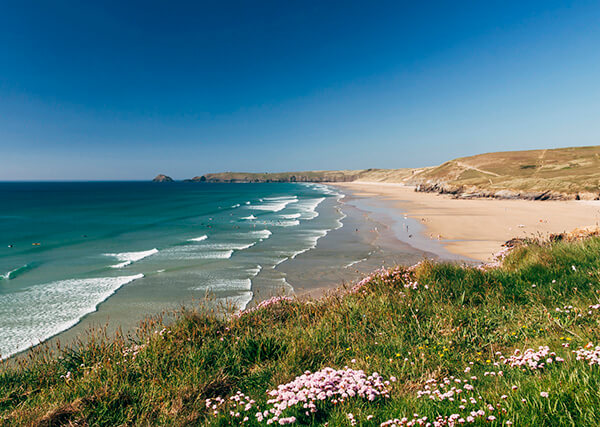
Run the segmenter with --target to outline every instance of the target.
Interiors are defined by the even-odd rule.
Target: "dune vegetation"
[[[53,355],[41,347],[0,367],[0,418],[2,425],[283,425],[460,425],[600,425],[600,286],[600,237],[574,241],[533,242],[510,251],[497,263],[481,267],[423,262],[413,267],[377,271],[357,283],[316,301],[277,297],[245,311],[225,317],[200,307],[183,310],[168,324],[154,318],[143,323],[134,340],[103,335],[102,331],[93,331],[76,346]]]

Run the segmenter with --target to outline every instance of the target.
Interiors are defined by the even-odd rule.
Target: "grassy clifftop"
[[[362,170],[343,170],[339,171],[315,171],[293,172],[267,173],[221,172],[223,173],[213,173],[195,177],[188,181],[197,182],[211,182],[234,183],[271,182],[342,182],[353,181],[359,178],[365,172]]]
[[[490,153],[455,159],[433,168],[429,168],[415,174],[413,178],[413,182],[432,185],[445,186],[449,192],[451,189],[465,193],[471,192],[490,193],[506,190],[523,193],[560,193],[573,195],[579,193],[582,198],[596,198],[600,193],[600,146]]]
[[[455,159],[435,167],[394,169],[376,169],[266,173],[251,173],[233,172],[213,173],[195,177],[187,181],[198,182],[235,182],[239,183],[258,182],[341,182],[360,181],[402,183],[418,186],[420,191],[426,191],[450,193],[463,197],[487,197],[549,199],[569,199],[573,198],[596,199],[600,198],[600,146],[489,153]]]
[[[600,278],[600,238],[579,241],[532,244],[511,251],[500,266],[481,269],[447,264],[422,264],[410,269],[400,268],[374,273],[350,289],[317,301],[277,299],[226,320],[203,310],[182,312],[173,323],[163,326],[159,320],[147,322],[133,342],[121,338],[107,339],[99,333],[76,349],[64,350],[59,358],[45,357],[42,350],[22,360],[17,367],[6,364],[0,369],[0,421],[5,425],[259,425],[293,423],[301,425],[407,425],[409,421],[437,420],[443,425],[470,423],[481,425],[599,425],[600,419],[600,348]]]

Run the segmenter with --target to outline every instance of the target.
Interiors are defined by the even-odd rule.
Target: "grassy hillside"
[[[490,153],[455,159],[436,167],[395,169],[373,169],[330,171],[317,171],[266,173],[252,173],[230,172],[208,174],[195,177],[189,181],[200,182],[334,182],[361,181],[402,183],[420,186],[420,191],[431,191],[448,192],[463,195],[490,197],[559,198],[574,198],[595,199],[600,196],[600,146]]]
[[[553,149],[491,153],[455,159],[433,168],[428,169],[416,174],[415,178],[420,182],[434,181],[456,186],[465,186],[494,191],[507,189],[516,191],[537,192],[552,191],[571,194],[581,192],[593,193],[597,196],[600,191],[600,146]]]
[[[374,273],[351,289],[318,301],[275,300],[228,320],[200,310],[182,312],[174,323],[164,326],[158,321],[148,322],[133,343],[123,339],[106,339],[100,332],[74,350],[64,350],[59,358],[46,357],[41,349],[15,367],[5,363],[0,370],[0,418],[2,425],[257,425],[294,423],[304,425],[402,425],[412,420],[439,420],[443,426],[465,421],[480,425],[600,425],[600,348],[600,288],[600,238],[569,243],[534,244],[511,251],[500,267],[483,269],[445,264],[422,264],[412,269],[400,268]]]

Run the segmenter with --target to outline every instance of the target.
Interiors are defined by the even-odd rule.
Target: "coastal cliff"
[[[250,183],[291,182],[348,182],[357,180],[364,171],[363,170],[351,171],[343,170],[341,171],[316,171],[294,172],[270,173],[249,173],[235,172],[213,173],[197,176],[191,179],[184,181],[189,182],[228,183]]]
[[[415,174],[407,181],[416,187],[417,191],[432,192],[453,195],[460,198],[489,197],[507,199],[550,200],[600,200],[600,146],[489,153],[455,159],[436,167],[427,168]]]

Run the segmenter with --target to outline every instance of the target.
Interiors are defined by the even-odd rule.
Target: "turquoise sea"
[[[129,288],[134,294],[131,309],[142,310],[168,301],[179,303],[212,295],[219,301],[243,309],[261,289],[264,298],[290,288],[282,273],[275,266],[315,247],[318,239],[341,226],[344,215],[338,207],[342,194],[330,187],[318,184],[214,184],[126,182],[0,183],[0,356],[4,358],[23,350],[73,326],[119,290]]]

